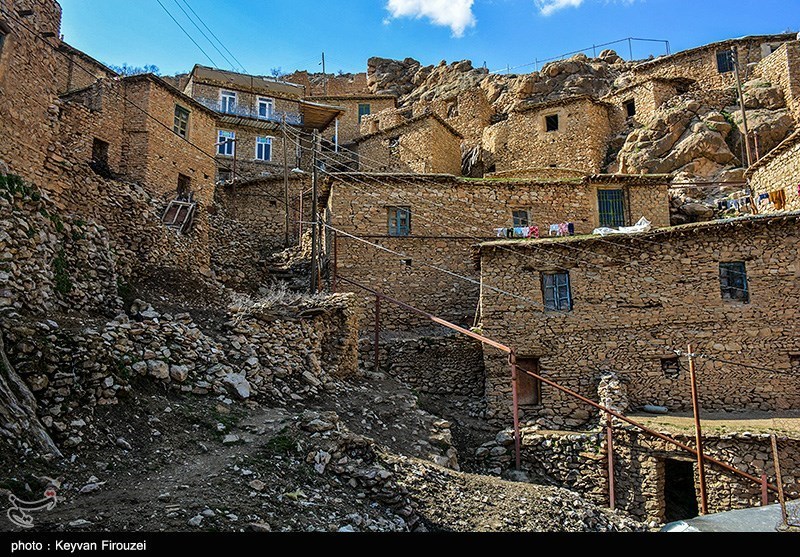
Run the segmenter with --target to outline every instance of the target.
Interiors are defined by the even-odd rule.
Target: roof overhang
[[[303,100],[299,101],[300,112],[303,114],[303,128],[310,129],[323,130],[330,126],[335,120],[346,112],[344,108]]]

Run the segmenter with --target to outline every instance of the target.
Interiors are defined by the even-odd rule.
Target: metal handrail
[[[279,123],[283,122],[284,116],[286,119],[286,123],[290,125],[303,125],[303,115],[297,112],[285,111],[272,111],[266,116],[260,115],[257,108],[235,104],[231,110],[230,105],[223,107],[222,101],[215,99],[211,99],[199,97],[194,99],[204,106],[222,115],[229,115],[236,116],[258,120]]]

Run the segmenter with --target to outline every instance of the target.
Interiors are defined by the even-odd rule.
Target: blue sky
[[[791,0],[59,0],[64,10],[62,31],[67,42],[108,64],[157,65],[165,75],[189,70],[194,63],[212,64],[206,56],[189,40],[159,5],[159,1],[179,20],[219,67],[231,67],[187,19],[179,5],[189,13],[186,1],[250,73],[269,74],[271,69],[320,71],[320,53],[325,50],[329,71],[365,71],[367,57],[415,58],[428,65],[443,60],[472,59],[476,67],[486,63],[492,70],[524,64],[629,36],[670,40],[673,51],[741,35],[774,33],[800,28],[800,1]],[[664,53],[664,46],[657,43],[634,43],[634,57]],[[620,44],[617,51],[628,57],[628,44]]]

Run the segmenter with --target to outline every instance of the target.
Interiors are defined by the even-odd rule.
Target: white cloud
[[[455,37],[462,37],[467,29],[475,26],[476,20],[472,8],[475,0],[388,0],[387,8],[392,18],[410,17],[415,18],[426,18],[436,25],[449,27]]]
[[[584,0],[535,0],[535,3],[543,16],[548,16],[557,11],[569,7],[578,7],[582,4]]]
[[[578,8],[583,4],[585,0],[533,0],[542,15],[548,16],[560,10],[567,8]],[[632,4],[637,0],[605,0],[605,3],[615,3]]]

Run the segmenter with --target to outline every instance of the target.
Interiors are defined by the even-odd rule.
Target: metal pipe
[[[518,472],[521,468],[521,435],[519,415],[518,373],[516,355],[513,349],[509,356],[509,362],[511,367],[512,383],[513,414],[516,468]]]
[[[282,123],[283,139],[284,179],[284,193],[285,215],[285,238],[284,247],[288,248],[290,244],[290,218],[289,195],[289,169],[288,164],[287,141],[286,116],[284,114]]]
[[[609,506],[612,511],[616,509],[615,498],[615,481],[614,462],[613,429],[611,414],[606,414],[607,451],[608,461],[608,476],[609,498]]]
[[[768,478],[766,473],[763,473],[761,477],[761,506],[769,506],[769,495],[767,486],[768,484]]]
[[[705,473],[705,464],[703,454],[703,443],[700,416],[700,411],[699,400],[696,377],[696,368],[694,355],[691,343],[688,348],[689,367],[693,409],[696,439],[698,466],[698,471],[701,505],[701,513],[704,515],[708,514],[707,495]]]
[[[338,288],[338,233],[335,231],[333,231],[333,250],[334,262],[332,276],[332,289],[335,294]]]
[[[376,294],[375,307],[374,332],[374,369],[376,373],[380,371],[379,361],[381,324],[381,296]]]
[[[313,166],[312,191],[312,238],[310,284],[310,292],[313,296],[317,292],[318,251],[317,237],[319,230],[318,199],[318,143],[317,138],[319,133],[315,130],[313,140],[313,156],[312,160]]]

